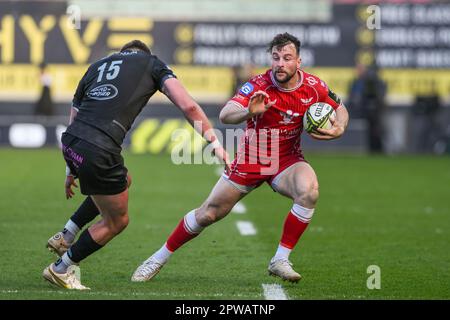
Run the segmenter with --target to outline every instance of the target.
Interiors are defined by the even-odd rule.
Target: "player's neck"
[[[297,71],[294,75],[288,82],[282,83],[281,83],[277,81],[277,85],[282,88],[285,89],[292,89],[298,86],[301,79],[300,71],[298,69]]]

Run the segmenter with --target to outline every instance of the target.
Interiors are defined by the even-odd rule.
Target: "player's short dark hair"
[[[151,54],[151,50],[149,48],[146,44],[139,40],[132,40],[124,45],[120,50],[120,52],[131,49],[138,49],[148,53]]]
[[[296,49],[297,54],[301,53],[300,52],[300,49],[301,43],[299,39],[292,35],[286,32],[281,34],[281,33],[276,35],[270,43],[269,45],[268,52],[272,52],[272,49],[275,47],[280,50],[281,48],[290,43],[293,43]]]

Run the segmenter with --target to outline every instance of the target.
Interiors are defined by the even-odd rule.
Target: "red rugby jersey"
[[[309,106],[317,102],[324,102],[329,104],[335,109],[340,105],[341,101],[328,87],[325,83],[317,77],[299,69],[300,80],[297,86],[291,89],[285,89],[279,86],[275,80],[270,68],[263,74],[257,75],[244,84],[230,101],[242,107],[247,108],[251,97],[256,91],[261,90],[266,92],[272,101],[276,99],[276,103],[263,114],[252,118],[247,121],[246,133],[235,157],[240,158],[238,162],[256,164],[266,164],[263,160],[276,156],[281,157],[294,154],[301,155],[301,133],[303,129],[303,116]]]

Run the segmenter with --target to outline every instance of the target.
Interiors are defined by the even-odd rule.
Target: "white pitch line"
[[[232,213],[241,214],[245,214],[247,211],[246,206],[241,202],[237,202],[235,206],[233,207],[231,211]]]
[[[257,231],[253,224],[251,222],[247,221],[237,221],[236,224],[239,231],[241,235],[245,236],[254,235],[258,232]]]
[[[320,226],[311,226],[309,229],[309,231],[314,232],[323,232],[324,230],[324,228]]]
[[[277,284],[262,284],[265,300],[288,300],[288,298],[281,285]]]
[[[124,293],[118,292],[96,291],[83,291],[82,294],[89,296],[100,296],[123,297],[136,296],[143,297],[147,296],[179,298],[188,298],[193,296],[195,297],[204,298],[212,297],[210,296],[221,298],[229,296],[233,298],[240,298],[251,299],[260,298],[261,294],[254,295],[248,294],[232,294],[228,295],[223,293],[224,292],[218,293],[202,293],[204,294],[196,293],[186,294],[170,292],[130,292]],[[71,295],[74,293],[73,290],[56,289],[54,290],[0,290],[0,294],[44,294],[67,295]]]

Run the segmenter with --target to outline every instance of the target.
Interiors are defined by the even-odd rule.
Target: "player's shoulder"
[[[147,55],[151,62],[155,65],[157,65],[168,69],[171,70],[167,63],[162,59],[157,56],[158,55],[151,54],[149,55]]]
[[[265,90],[265,89],[273,84],[271,79],[270,74],[271,70],[269,69],[262,73],[257,75],[252,78],[251,81],[255,83],[260,88],[263,90]]]
[[[261,90],[265,90],[270,84],[267,80],[265,76],[265,74],[259,74],[257,75],[252,77],[246,82],[241,86],[238,92],[238,95],[247,96],[248,96],[257,91]]]
[[[110,61],[115,59],[116,57],[115,53],[112,53],[97,60],[90,64],[88,68],[88,71],[92,71],[92,72],[96,73],[98,68],[102,65],[106,63],[109,63]]]
[[[260,74],[254,76],[247,81],[243,86],[243,87],[247,85],[247,88],[252,90],[250,91],[265,90],[272,85],[271,79],[270,78],[269,73],[269,69],[267,72]]]
[[[311,73],[309,73],[303,70],[301,70],[303,79],[303,83],[313,87],[320,90],[328,90],[328,87],[326,83],[317,76]]]

